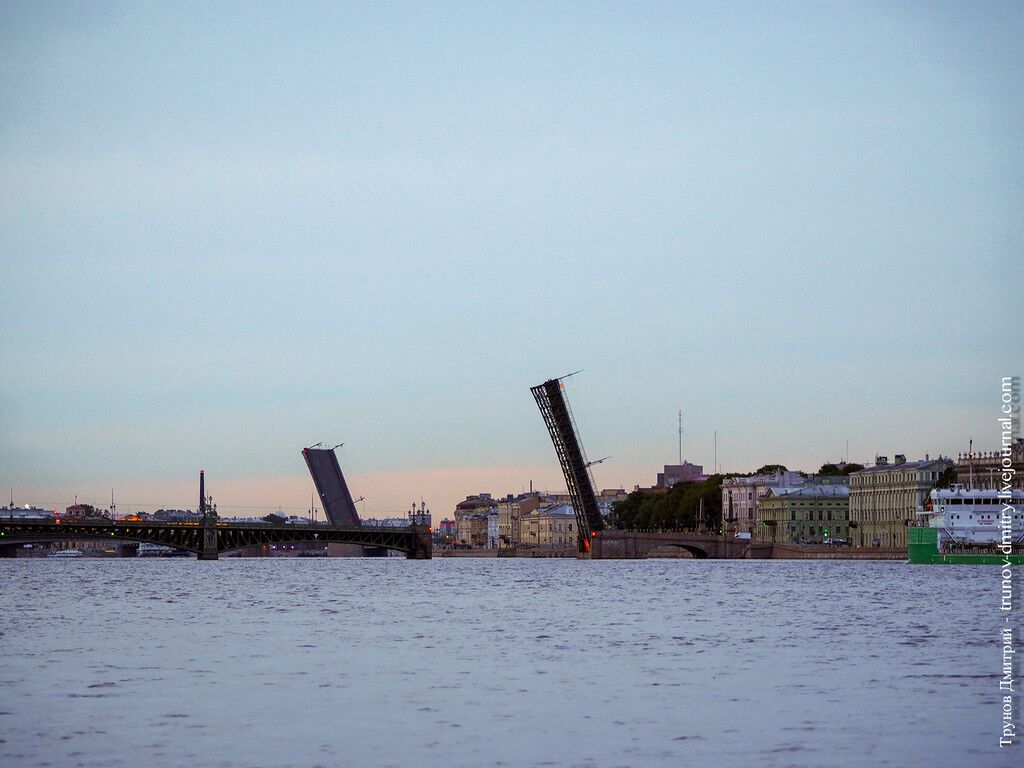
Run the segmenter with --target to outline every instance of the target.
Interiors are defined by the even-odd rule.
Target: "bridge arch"
[[[709,553],[704,549],[694,545],[688,544],[675,544],[680,548],[690,553],[694,559],[706,559],[709,557]]]
[[[640,555],[643,559],[683,557],[688,554],[688,559],[707,559],[710,555],[705,549],[695,545],[677,542],[660,542],[656,546],[643,548]]]

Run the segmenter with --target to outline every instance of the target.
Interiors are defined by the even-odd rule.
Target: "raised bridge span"
[[[220,553],[252,546],[304,542],[340,543],[387,549],[404,553],[408,559],[430,559],[433,554],[429,526],[414,524],[404,528],[348,527],[313,525],[238,524],[211,519],[197,523],[159,523],[120,521],[92,522],[0,520],[0,547],[34,543],[95,539],[144,542],[182,549],[196,553],[200,560],[217,560]]]

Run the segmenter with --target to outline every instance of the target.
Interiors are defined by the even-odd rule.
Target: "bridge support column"
[[[201,535],[201,545],[198,554],[198,560],[218,560],[219,558],[217,543],[217,534],[216,519],[211,515],[205,515],[202,522]]]
[[[431,531],[428,526],[414,523],[412,527],[415,537],[415,544],[414,549],[407,554],[407,559],[432,559],[432,544]]]

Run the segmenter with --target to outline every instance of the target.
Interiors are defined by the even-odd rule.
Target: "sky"
[[[399,515],[422,496],[438,518],[469,493],[565,488],[530,386],[575,370],[567,389],[590,457],[612,456],[594,469],[598,488],[651,485],[660,466],[678,459],[677,411],[684,409],[684,457],[705,466],[725,471],[750,471],[768,462],[811,471],[828,459],[945,453],[996,448],[1000,377],[1022,373],[1024,333],[1019,297],[1024,268],[1024,8],[1018,3],[0,3],[0,406],[0,476],[19,502],[60,508],[77,499],[105,505],[113,488],[121,510],[194,505],[199,468],[223,513],[308,508],[312,487],[299,450],[320,441],[334,444],[364,516]]]

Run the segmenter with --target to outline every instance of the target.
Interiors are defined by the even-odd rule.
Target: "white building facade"
[[[758,521],[758,503],[772,489],[781,489],[798,487],[805,482],[805,477],[798,472],[780,470],[773,474],[769,474],[729,478],[722,482],[722,514],[728,530],[753,533]]]

